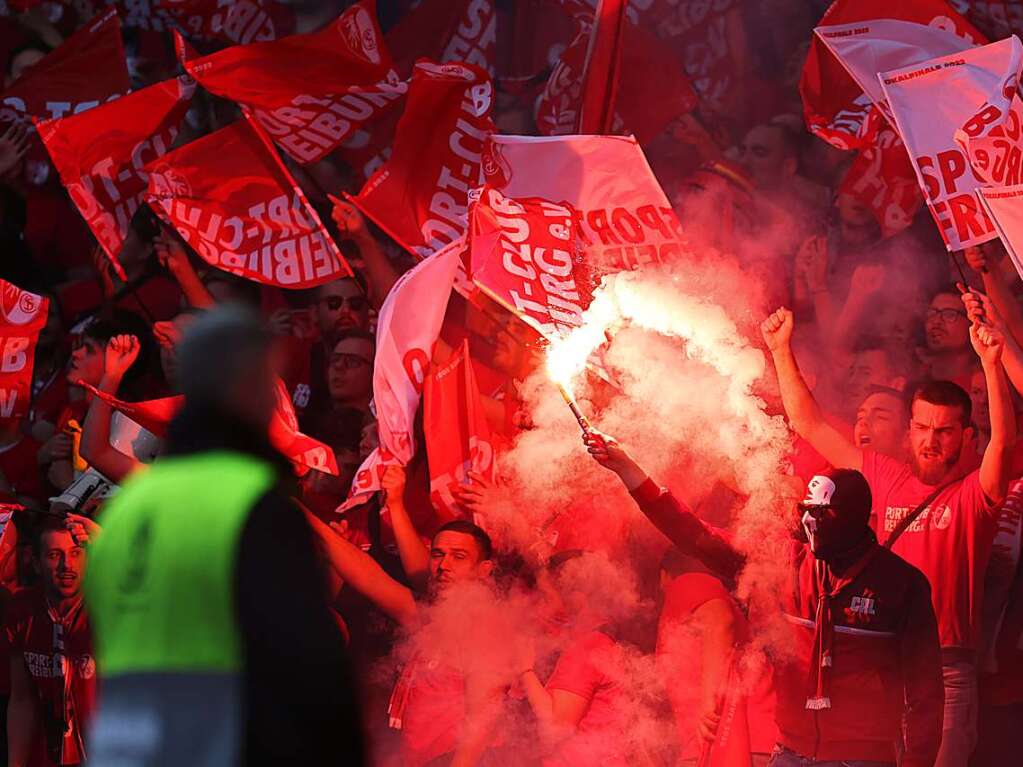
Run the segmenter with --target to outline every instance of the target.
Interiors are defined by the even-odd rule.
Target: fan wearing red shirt
[[[424,767],[442,764],[453,767],[503,763],[490,752],[500,737],[495,728],[502,711],[506,684],[489,668],[475,662],[480,640],[470,631],[462,636],[445,637],[446,652],[439,652],[431,643],[420,647],[413,636],[413,650],[396,683],[389,708],[390,726],[401,731],[402,767]],[[427,551],[407,523],[409,535],[396,534],[402,564],[413,583],[421,569],[426,567],[426,603],[437,607],[442,601],[453,600],[489,583],[494,567],[492,542],[483,530],[467,520],[455,520],[438,528]],[[363,595],[410,633],[420,637],[432,634],[413,590],[393,579],[371,556],[340,536],[320,534],[330,565],[344,582]]]
[[[33,543],[33,559],[42,579],[42,589],[22,592],[14,597],[5,621],[5,632],[10,651],[11,692],[8,707],[8,764],[12,767],[25,767],[29,764],[38,733],[44,732],[50,763],[61,766],[83,764],[86,759],[85,734],[94,708],[96,672],[89,621],[82,602],[81,585],[86,555],[83,547],[88,533],[97,529],[94,523],[82,517],[71,516],[66,519],[45,518]]]
[[[874,501],[873,525],[881,541],[928,577],[942,645],[945,698],[944,733],[936,767],[965,767],[976,745],[978,700],[976,660],[984,595],[984,578],[997,528],[997,511],[1007,494],[1017,427],[1002,357],[1005,342],[1001,330],[991,324],[971,323],[969,339],[982,364],[988,394],[991,434],[979,469],[962,476],[963,446],[972,442],[971,399],[961,387],[947,380],[923,383],[912,392],[910,420],[910,463],[904,463],[858,447],[828,425],[801,376],[791,350],[792,313],[782,307],[763,322],[762,333],[774,359],[786,412],[794,429],[834,466],[861,471],[868,481]],[[968,293],[961,300],[968,306],[979,299]],[[915,514],[908,527],[900,523]],[[940,311],[954,311],[943,304]]]
[[[896,767],[933,767],[941,738],[943,688],[937,624],[925,575],[882,546],[870,528],[871,491],[861,473],[848,469],[834,469],[811,479],[799,508],[802,540],[793,536],[788,554],[789,586],[776,596],[790,629],[790,651],[775,661],[776,715],[779,737],[768,767]],[[703,523],[667,490],[659,487],[615,440],[592,430],[583,438],[589,452],[601,466],[616,473],[648,520],[683,553],[697,558],[721,577],[733,583],[745,564],[745,555],[732,545],[726,532]],[[717,727],[714,746],[721,754],[721,764],[749,764],[749,747],[737,742],[742,720],[736,717],[731,728]],[[722,700],[734,697],[734,690],[726,689]]]
[[[624,658],[622,648],[614,637],[613,624],[623,616],[614,616],[613,595],[606,592],[606,580],[598,575],[602,566],[608,566],[607,560],[579,550],[566,550],[553,556],[539,582],[549,616],[546,622],[561,646],[554,670],[544,684],[534,669],[533,647],[524,646],[519,680],[537,721],[545,752],[542,761],[543,767],[586,767],[597,764],[608,767],[626,767],[634,762],[628,757],[629,728],[626,715],[630,708],[624,686]],[[601,604],[604,614],[594,608]]]
[[[723,583],[696,560],[671,549],[662,563],[661,577],[664,599],[657,630],[656,659],[676,721],[679,746],[679,766],[696,766],[707,743],[714,741],[720,720],[720,696],[727,683],[734,647],[748,643],[750,637],[747,619]],[[764,673],[753,684],[745,706],[749,735],[746,751],[751,755],[753,767],[764,767],[779,736],[774,720],[774,695],[769,673]]]

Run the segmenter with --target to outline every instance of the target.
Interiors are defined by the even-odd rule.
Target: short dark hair
[[[493,544],[491,538],[481,527],[466,519],[457,519],[448,522],[438,528],[434,535],[434,539],[443,532],[449,531],[469,535],[474,538],[478,546],[483,560],[492,560],[494,553]]]
[[[898,349],[892,344],[876,336],[864,336],[857,340],[852,349],[853,354],[878,351],[884,354],[885,360],[893,374],[897,376],[903,376],[907,374],[909,365],[904,351]]]
[[[890,396],[898,400],[900,404],[908,414],[910,408],[910,404],[907,399],[905,392],[899,390],[891,387],[876,385],[872,385],[868,390],[864,398],[859,404],[860,405],[873,395],[882,394]]]
[[[971,424],[972,418],[972,402],[967,392],[961,386],[951,381],[943,380],[924,381],[915,386],[910,401],[910,410],[915,402],[919,400],[935,405],[950,407],[958,407],[961,412],[960,420],[964,428],[968,428]]]
[[[936,297],[940,295],[951,295],[957,298],[961,296],[961,292],[955,284],[951,283],[947,283],[932,293],[928,303]]]
[[[336,346],[337,343],[343,340],[354,339],[359,339],[367,341],[375,347],[376,339],[374,334],[370,331],[359,328],[352,327],[340,331],[331,337],[331,347]]]
[[[33,524],[29,540],[30,547],[33,555],[38,558],[42,555],[42,540],[44,535],[49,532],[63,532],[67,531],[65,518],[51,514],[39,514]]]

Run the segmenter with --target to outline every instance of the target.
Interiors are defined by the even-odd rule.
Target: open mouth
[[[857,446],[861,447],[868,446],[873,443],[871,439],[868,435],[860,435],[857,439]]]

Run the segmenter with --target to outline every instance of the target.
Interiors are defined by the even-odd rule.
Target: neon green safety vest
[[[90,547],[84,590],[93,628],[100,674],[105,677],[148,672],[238,672],[241,668],[241,644],[235,613],[235,569],[240,536],[253,505],[274,485],[273,467],[255,458],[235,452],[208,452],[195,455],[163,458],[128,482],[104,510],[99,520],[102,530]]]

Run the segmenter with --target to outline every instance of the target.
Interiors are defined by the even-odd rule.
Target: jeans
[[[799,755],[792,751],[781,746],[777,746],[767,767],[896,767],[895,763],[859,760],[837,760],[821,761]]]
[[[943,665],[945,696],[942,740],[935,767],[966,767],[977,743],[978,694],[977,673],[975,664],[968,661],[959,661]]]

